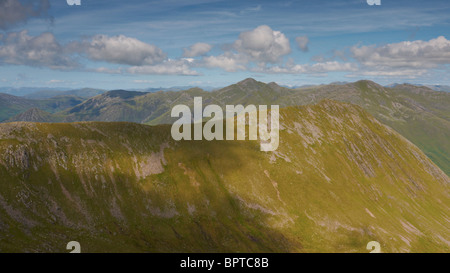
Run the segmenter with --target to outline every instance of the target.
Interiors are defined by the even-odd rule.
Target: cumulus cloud
[[[92,71],[101,73],[118,74],[130,73],[131,74],[155,74],[198,75],[198,73],[190,68],[195,64],[193,58],[186,58],[174,60],[168,59],[161,49],[133,38],[126,37],[122,35],[111,37],[103,35],[97,35],[88,40],[78,41],[63,45],[58,42],[53,34],[48,32],[43,33],[37,36],[30,36],[26,30],[19,32],[12,32],[4,35],[0,33],[0,64],[24,65],[42,67],[47,67],[52,69],[67,70],[78,68],[82,68],[80,64],[74,60],[82,55],[90,60],[127,65],[127,67],[120,67],[112,68],[108,67],[88,68],[83,68],[87,71]]]
[[[137,39],[120,35],[111,37],[106,35],[97,35],[88,40],[81,42],[75,42],[70,45],[71,49],[87,55],[89,59],[97,61],[102,61],[111,63],[122,64],[137,66],[150,65],[164,61],[166,58],[166,54],[159,48],[153,45],[145,43]]]
[[[41,17],[52,18],[48,15],[48,11],[50,7],[50,4],[48,0],[32,1],[28,1],[24,3],[18,0],[0,0],[0,29],[6,29],[20,23],[25,22],[30,18],[35,17]]]
[[[296,40],[297,44],[301,51],[306,52],[309,50],[308,47],[309,42],[309,38],[306,36],[298,36],[300,37],[296,37]]]
[[[328,61],[326,62],[310,64],[296,64],[289,62],[284,66],[259,67],[253,70],[256,72],[272,73],[277,74],[277,73],[288,74],[321,74],[329,72],[350,71],[356,71],[359,69],[355,63],[342,63],[335,61]]]
[[[36,36],[30,36],[26,30],[19,32],[12,32],[5,35],[0,35],[0,63],[20,65],[39,66],[48,67],[54,69],[69,69],[79,66],[77,64],[67,51],[65,47],[58,42],[52,33],[46,32]]]
[[[275,63],[280,61],[283,56],[289,54],[291,51],[289,41],[285,35],[279,31],[275,31],[266,25],[261,25],[254,29],[254,30],[243,32],[239,35],[239,39],[235,41],[233,45],[234,49],[250,58],[251,61],[267,63]]]
[[[184,52],[183,57],[187,57],[191,58],[193,57],[205,55],[207,53],[212,49],[212,46],[206,43],[197,43],[188,48],[184,48]]]
[[[354,63],[342,63],[335,61],[329,61],[327,62],[321,63],[317,63],[310,65],[308,65],[311,72],[316,73],[336,72],[341,71],[357,71],[358,69],[357,65]]]
[[[98,67],[93,69],[88,69],[88,70],[100,73],[113,74],[122,74],[123,72],[121,68],[114,68],[102,67]]]
[[[266,66],[267,64],[280,62],[284,56],[291,52],[289,41],[284,34],[279,31],[272,30],[269,26],[262,25],[252,30],[240,33],[238,38],[223,54],[216,56],[205,56],[199,64],[206,67],[217,67],[229,72],[233,72],[239,70],[245,70],[253,63],[255,63],[259,66]]]
[[[223,54],[218,56],[210,56],[203,58],[203,63],[201,64],[207,67],[217,67],[225,70],[229,72],[233,72],[239,70],[245,70],[247,61],[245,59],[239,58],[239,56],[240,55],[229,52],[227,52]]]
[[[365,76],[386,77],[401,77],[413,79],[426,74],[429,71],[425,69],[400,69],[398,70],[382,70],[378,71],[376,70],[372,70],[366,71],[362,70],[348,76]]]
[[[413,41],[406,41],[398,43],[393,43],[378,47],[374,46],[355,46],[351,48],[351,52],[354,58],[367,67],[380,70],[387,69],[416,69],[433,68],[443,64],[450,64],[450,41],[441,35],[440,37],[426,41],[419,40]]]

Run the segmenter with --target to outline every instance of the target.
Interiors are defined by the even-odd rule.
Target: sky
[[[120,89],[142,89],[152,87],[195,86],[222,87],[250,77],[263,82],[275,82],[282,85],[295,86],[367,79],[383,84],[398,83],[433,84],[450,85],[450,0],[380,0],[381,5],[369,5],[366,0],[266,1],[250,0],[132,1],[104,0],[80,0],[80,5],[68,5],[75,0],[38,0],[34,1],[0,0],[0,86],[23,87],[48,87]]]

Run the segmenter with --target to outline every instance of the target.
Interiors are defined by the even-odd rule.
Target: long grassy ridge
[[[283,108],[280,113],[280,146],[275,152],[261,152],[259,141],[172,141],[169,125],[150,126],[124,122],[40,123],[7,123],[0,126],[0,252],[66,252],[67,241],[80,241],[83,252],[365,252],[368,241],[379,241],[383,252],[449,252],[449,178],[415,146],[390,128],[383,125],[360,107],[333,101],[324,101],[316,105]]]

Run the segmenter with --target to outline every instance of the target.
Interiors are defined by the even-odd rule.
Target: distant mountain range
[[[63,96],[45,100],[26,100],[22,98],[15,97],[9,101],[0,98],[3,121],[61,122],[92,121],[126,121],[153,125],[160,124],[170,124],[175,120],[169,116],[173,106],[177,104],[185,104],[192,107],[194,96],[202,96],[204,105],[215,103],[222,106],[229,104],[244,104],[267,105],[276,104],[282,107],[297,105],[315,104],[325,99],[329,99],[350,103],[361,106],[381,122],[391,127],[404,136],[420,148],[441,168],[450,175],[450,93],[440,92],[435,91],[425,86],[418,86],[407,84],[399,84],[394,87],[385,87],[370,81],[360,81],[353,83],[337,83],[292,89],[280,86],[275,83],[262,83],[250,78],[221,89],[209,92],[196,88],[180,91],[143,92],[120,90],[109,91],[87,99]]]
[[[22,97],[15,96],[7,94],[0,93],[0,121],[5,121],[11,118],[16,115],[20,114],[31,109],[36,108],[47,112],[52,113],[58,112],[75,106],[83,102],[85,99],[77,97],[71,96],[62,96],[45,99],[35,100],[37,99],[29,99]]]
[[[73,89],[65,87],[0,87],[0,93],[8,94],[21,97],[32,99],[46,99],[55,97],[60,96],[74,96],[84,98],[90,98],[108,91],[109,90],[94,88],[87,88]],[[156,88],[154,87],[139,89],[130,89],[133,91],[149,92],[168,91],[180,91],[190,89],[196,86],[175,86],[173,87],[160,87]],[[212,91],[220,88],[208,86],[202,86],[201,89],[208,91]]]
[[[67,91],[71,88],[57,87],[10,87],[0,87],[0,93],[9,94],[17,96],[25,96],[31,94],[35,92],[46,91]]]
[[[156,92],[161,91],[181,91],[190,89],[195,88],[200,88],[203,90],[208,91],[212,91],[220,89],[220,88],[208,86],[203,86],[199,87],[193,86],[175,86],[173,87],[168,87],[170,88],[164,87],[154,88],[140,89],[136,89],[136,91]]]
[[[436,91],[439,91],[450,92],[450,86],[442,85],[425,85],[428,87]]]
[[[31,99],[46,99],[63,96],[73,96],[86,99],[92,97],[99,95],[106,92],[107,90],[98,89],[86,88],[82,88],[84,89],[65,90],[67,91],[55,90],[42,90],[31,93],[23,96],[23,97]]]
[[[417,86],[423,86],[427,87],[436,91],[450,92],[450,86],[442,85],[430,85],[414,84]],[[395,83],[393,84],[388,85],[385,87],[396,87],[398,85],[403,85],[401,84]]]

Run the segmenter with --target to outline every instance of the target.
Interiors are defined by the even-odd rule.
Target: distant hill
[[[190,89],[195,88],[197,88],[196,86],[175,86],[173,87],[163,87],[155,88],[153,87],[142,90],[143,91],[149,92],[168,91],[181,91]],[[215,90],[220,89],[220,88],[208,86],[202,86],[198,88],[201,88],[203,90],[207,91],[211,91]]]
[[[65,91],[70,90],[70,88],[56,87],[53,88],[49,87],[0,87],[0,93],[8,94],[16,96],[24,96],[33,93],[45,90],[50,91]]]
[[[23,121],[28,122],[56,122],[57,120],[54,116],[49,113],[44,111],[37,108],[32,108],[11,118],[6,121],[7,122]]]
[[[47,99],[59,96],[73,96],[86,99],[92,97],[96,96],[105,92],[106,92],[106,90],[98,89],[86,88],[82,88],[84,89],[67,90],[63,91],[59,90],[42,90],[25,95],[24,96],[25,98],[32,99]]]
[[[0,123],[0,247],[2,252],[66,252],[67,241],[78,240],[84,252],[365,252],[368,241],[379,241],[383,252],[449,252],[450,179],[415,146],[392,129],[382,124],[359,106],[335,101],[326,100],[314,105],[280,108],[280,146],[275,152],[260,152],[258,141],[174,141],[170,135],[170,125],[149,126],[127,122],[37,123]],[[255,92],[260,83],[248,80],[221,92],[222,98],[238,99],[240,91]],[[365,98],[375,92],[387,101],[387,94],[369,82],[353,83],[353,92],[363,92]],[[257,100],[280,99],[287,90],[275,88],[267,85]],[[168,92],[174,102],[204,91],[195,89],[180,93]],[[125,99],[128,103],[148,98],[151,94]]]
[[[4,122],[9,119],[19,114],[29,110],[33,108],[37,108],[51,113],[55,113],[74,106],[79,104],[85,100],[83,99],[72,96],[62,96],[54,97],[49,99],[41,100],[36,100],[5,94],[0,93],[0,122]]]
[[[429,88],[435,91],[437,91],[450,92],[450,86],[442,85],[428,85],[418,84],[414,84],[414,86],[424,86]],[[392,84],[385,86],[387,87],[395,87],[402,84],[394,83]],[[408,84],[411,85],[413,84]]]
[[[450,86],[442,85],[428,85],[426,86],[436,91],[439,91],[450,92]]]

